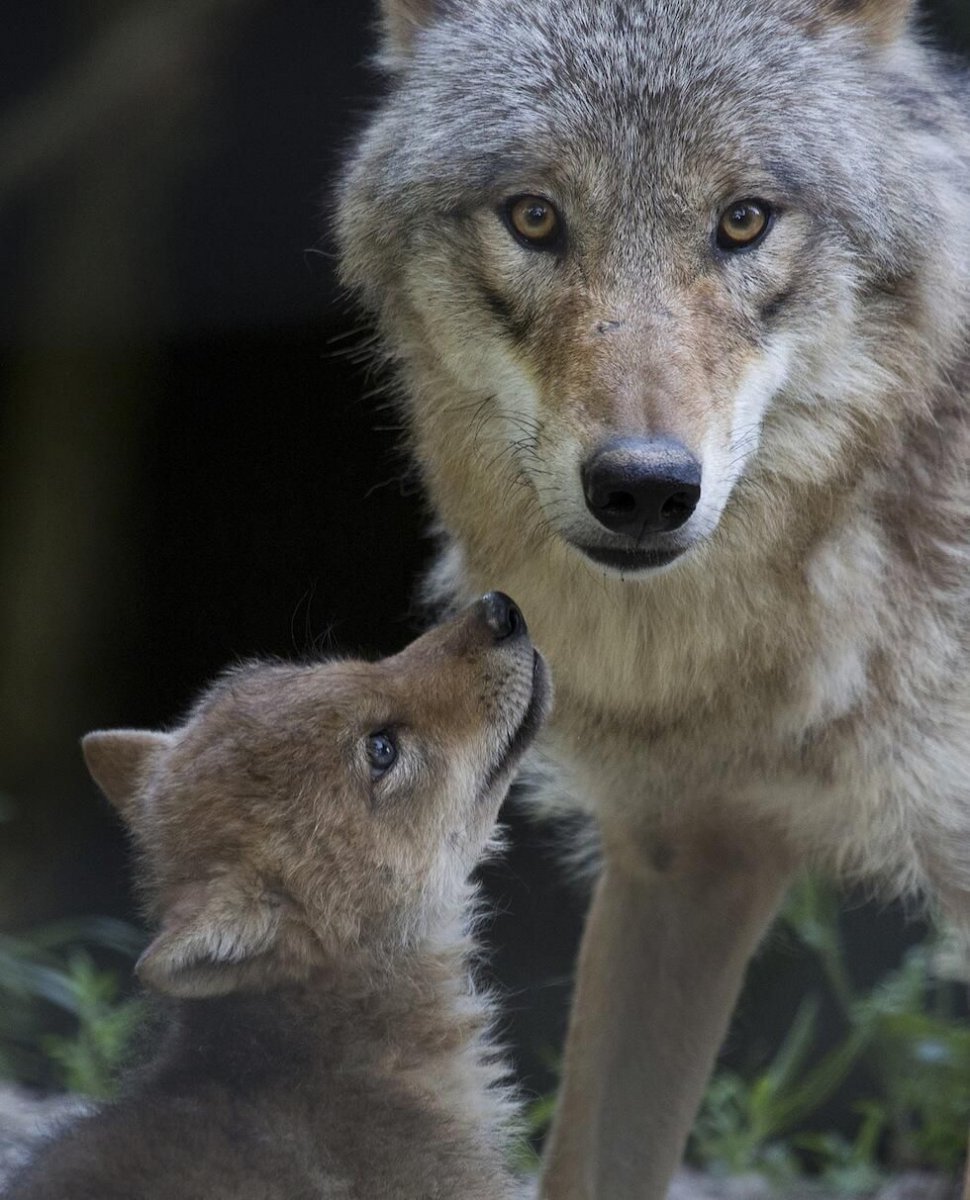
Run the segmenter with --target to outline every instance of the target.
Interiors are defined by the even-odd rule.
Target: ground
[[[31,1145],[62,1121],[83,1110],[84,1104],[76,1098],[60,1096],[39,1098],[14,1087],[0,1086],[0,1189],[11,1174],[29,1155]],[[763,1181],[750,1178],[714,1179],[686,1169],[679,1174],[671,1189],[669,1200],[780,1200]],[[951,1182],[912,1172],[884,1186],[871,1200],[955,1200],[958,1194]],[[783,1200],[847,1200],[844,1196],[828,1197],[806,1186],[803,1192],[786,1194]]]

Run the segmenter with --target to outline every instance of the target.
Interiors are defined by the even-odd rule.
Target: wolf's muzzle
[[[690,519],[701,497],[701,465],[681,443],[666,439],[616,438],[602,444],[586,462],[582,470],[583,489],[587,507],[596,520],[610,532],[622,534],[638,541],[646,534],[667,533],[680,528]]]

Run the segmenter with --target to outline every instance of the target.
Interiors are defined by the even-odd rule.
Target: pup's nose
[[[701,466],[695,457],[680,443],[668,439],[618,438],[602,444],[584,464],[582,478],[587,507],[598,522],[610,531],[636,538],[648,533],[670,532],[683,526],[693,514],[701,495]]]
[[[525,636],[528,632],[526,622],[519,609],[509,597],[502,592],[494,591],[483,596],[480,602],[481,610],[485,623],[492,632],[497,641],[512,639]]]

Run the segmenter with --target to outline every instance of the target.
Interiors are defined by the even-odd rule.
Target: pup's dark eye
[[[772,210],[765,202],[758,200],[743,200],[732,205],[721,215],[717,232],[717,245],[723,252],[753,247],[764,238],[770,225]]]
[[[520,242],[532,248],[549,249],[559,245],[562,235],[562,221],[556,209],[548,200],[536,195],[525,195],[512,198],[505,203],[504,216],[509,228]]]
[[[372,778],[378,778],[389,770],[396,761],[398,754],[397,748],[392,734],[386,730],[370,734],[366,739],[366,752],[371,771]]]

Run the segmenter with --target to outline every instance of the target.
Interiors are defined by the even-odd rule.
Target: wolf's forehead
[[[419,59],[430,75],[449,82],[457,99],[472,98],[498,107],[532,98],[546,102],[555,97],[625,99],[624,111],[683,92],[695,95],[727,84],[763,95],[777,75],[779,85],[791,86],[790,70],[803,53],[811,57],[812,42],[784,13],[782,4],[726,4],[721,0],[645,0],[639,4],[597,0],[555,0],[543,6],[508,0],[468,6],[465,11],[433,28]]]
[[[558,160],[567,171],[602,154],[617,168],[650,169],[651,152],[677,172],[681,187],[689,180],[693,155],[745,157],[745,142],[786,143],[792,136],[790,105],[793,77],[799,76],[801,97],[815,89],[820,57],[810,39],[783,18],[780,5],[723,4],[720,0],[653,0],[639,4],[596,0],[557,0],[542,7],[511,2],[476,4],[430,31],[404,87],[404,109],[416,104],[435,119],[409,125],[408,151],[411,170],[420,171],[422,158],[446,170],[460,138],[464,170],[473,155],[480,160],[479,184],[510,165]]]
[[[510,83],[529,82],[544,95],[578,85],[585,93],[600,91],[604,97],[621,95],[633,104],[640,99],[654,100],[682,90],[695,91],[706,82],[742,74],[753,56],[760,59],[778,44],[779,23],[763,11],[756,20],[744,17],[738,6],[678,0],[638,4],[586,3],[582,0],[560,0],[539,14],[522,12],[517,22],[515,6],[508,9],[506,29],[515,34],[508,48],[511,66],[529,68]]]

